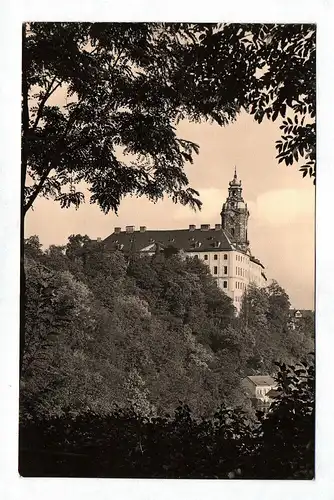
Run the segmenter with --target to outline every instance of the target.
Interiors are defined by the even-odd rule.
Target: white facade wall
[[[237,310],[240,311],[243,295],[249,284],[252,282],[259,286],[264,286],[265,281],[262,275],[262,267],[258,264],[251,261],[249,255],[236,251],[222,251],[213,249],[207,252],[187,252],[187,256],[195,257],[195,256],[207,264],[213,277],[217,279],[218,285],[233,301],[233,303]]]
[[[262,401],[263,402],[270,402],[270,398],[266,394],[271,390],[276,388],[278,384],[274,383],[272,386],[264,385],[255,385],[252,381],[247,378],[246,378],[242,380],[242,385],[246,391],[248,395],[252,398],[256,398]]]

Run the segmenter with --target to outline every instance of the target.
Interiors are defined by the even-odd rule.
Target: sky
[[[191,187],[199,191],[203,206],[200,212],[173,203],[168,198],[155,204],[146,199],[127,197],[121,202],[118,215],[110,212],[107,216],[95,205],[90,205],[87,191],[86,203],[78,209],[61,209],[56,202],[40,198],[35,202],[34,210],[27,214],[25,226],[25,237],[37,234],[44,247],[54,244],[65,244],[70,234],[86,234],[93,239],[99,237],[104,238],[113,232],[115,226],[133,225],[137,227],[144,224],[149,229],[187,228],[189,224],[219,223],[221,207],[227,196],[228,183],[233,177],[235,165],[243,186],[243,195],[250,212],[248,231],[251,251],[264,264],[268,278],[277,280],[289,295],[292,307],[308,309],[314,307],[314,231],[315,189],[310,178],[303,179],[297,165],[287,167],[276,160],[275,142],[280,136],[279,121],[256,123],[250,115],[242,112],[235,122],[223,127],[214,124],[181,122],[178,128],[179,136],[191,140],[200,146],[200,152],[186,169]]]

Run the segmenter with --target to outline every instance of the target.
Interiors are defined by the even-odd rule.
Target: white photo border
[[[308,500],[333,498],[334,482],[333,466],[334,461],[333,423],[334,419],[331,356],[334,351],[334,323],[331,309],[334,292],[332,243],[333,225],[331,205],[334,185],[333,167],[334,163],[332,121],[334,116],[333,101],[333,66],[332,37],[333,1],[315,0],[291,1],[287,0],[255,1],[208,1],[171,0],[163,3],[152,0],[112,2],[105,0],[59,0],[52,2],[29,0],[29,2],[2,2],[1,26],[2,56],[0,93],[2,104],[1,129],[0,244],[0,291],[1,335],[0,392],[1,396],[0,429],[0,492],[4,492],[1,498],[31,500],[69,498],[87,499],[124,498],[151,500],[177,498],[196,500],[205,498],[216,499],[246,498],[250,500],[262,498],[266,500],[286,498]],[[316,479],[312,481],[283,481],[243,480],[239,481],[197,480],[143,480],[20,478],[17,470],[18,452],[17,446],[19,339],[19,274],[20,252],[20,169],[21,23],[28,20],[43,21],[149,21],[244,22],[317,23],[317,146],[318,154],[316,200],[316,385],[317,389],[316,460]]]

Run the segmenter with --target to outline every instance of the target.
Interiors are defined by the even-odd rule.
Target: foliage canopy
[[[176,126],[179,121],[185,119],[192,121],[209,120],[224,126],[234,120],[242,109],[246,109],[260,123],[264,118],[275,120],[280,116],[284,118],[281,127],[283,135],[276,145],[279,159],[289,165],[300,158],[307,160],[301,168],[303,175],[315,176],[315,27],[311,25],[188,24],[132,23],[30,23],[23,26],[22,109],[22,208],[25,215],[38,196],[52,197],[64,207],[78,206],[85,200],[79,186],[84,182],[89,186],[91,203],[97,203],[104,212],[117,211],[121,198],[127,195],[146,196],[154,202],[167,195],[177,202],[199,208],[201,204],[196,191],[190,187],[184,169],[198,151],[198,145],[177,136]],[[66,95],[63,107],[52,105],[52,99],[61,89]]]

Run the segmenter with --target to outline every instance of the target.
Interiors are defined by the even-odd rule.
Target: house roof
[[[272,386],[276,384],[275,380],[270,376],[266,375],[261,375],[257,376],[248,376],[247,378],[253,382],[255,386]]]
[[[268,397],[273,398],[278,397],[281,393],[281,392],[275,389],[272,389],[270,390],[266,393],[267,398]]]
[[[225,232],[221,229],[213,229],[191,229],[151,230],[125,232],[127,231],[115,232],[104,240],[107,247],[116,249],[117,245],[123,245],[122,250],[125,252],[133,252],[146,250],[151,252],[150,248],[155,243],[159,244],[163,247],[171,247],[188,252],[194,251],[197,252],[207,252],[212,251],[216,252],[233,250],[237,249],[231,243]]]
[[[254,256],[250,256],[250,261],[251,261],[259,265],[264,269],[264,267],[262,263],[261,263],[259,259],[255,258]]]
[[[313,310],[294,309],[293,309],[290,309],[290,317],[302,317],[304,318],[309,316],[313,316],[314,312]]]
[[[242,253],[246,253],[244,249],[232,243],[229,237],[223,229],[219,228],[212,228],[208,227],[207,229],[199,228],[160,230],[143,230],[121,231],[119,230],[113,233],[104,240],[107,247],[112,250],[122,249],[125,253],[146,252],[155,252],[155,243],[163,248],[170,247],[187,252],[225,252],[234,250]],[[261,262],[253,256],[247,253],[253,262],[264,268]],[[263,272],[263,277],[266,278]]]

